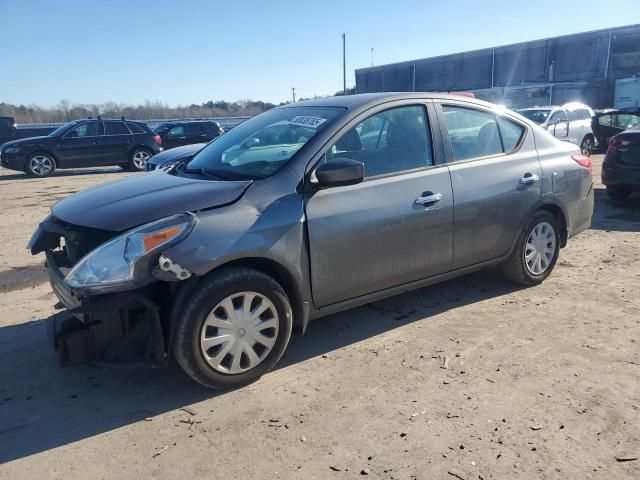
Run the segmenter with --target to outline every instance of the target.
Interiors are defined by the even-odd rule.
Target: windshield
[[[529,109],[525,110],[519,110],[518,113],[537,124],[541,124],[545,122],[551,111],[550,109]]]
[[[49,137],[53,137],[58,136],[62,134],[67,130],[77,123],[78,122],[69,122],[55,129],[55,130],[48,134]]]
[[[301,106],[273,109],[250,119],[216,139],[197,154],[186,166],[186,172],[204,172],[223,179],[251,179],[264,178],[273,174],[283,167],[294,154],[345,109],[340,107],[305,107]]]

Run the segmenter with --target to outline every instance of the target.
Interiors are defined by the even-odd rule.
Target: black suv
[[[160,136],[155,134],[145,123],[122,119],[103,119],[99,117],[74,121],[63,125],[46,136],[28,138],[12,141],[3,145],[0,150],[0,164],[5,168],[22,171],[38,177],[48,177],[58,168],[77,168],[110,165],[116,165],[140,171],[145,170],[147,160],[163,150]]]
[[[200,120],[198,121],[173,121],[160,124],[154,130],[161,137],[163,146],[168,149],[184,145],[199,143],[205,143],[210,141],[222,134],[224,130],[218,122],[206,120]]]

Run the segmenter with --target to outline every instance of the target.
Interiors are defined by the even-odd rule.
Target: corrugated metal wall
[[[355,72],[357,93],[388,91],[423,91],[480,90],[479,96],[515,107],[579,100],[598,108],[611,106],[613,100],[615,80],[640,74],[640,25],[629,26],[534,41],[518,44],[360,69]]]

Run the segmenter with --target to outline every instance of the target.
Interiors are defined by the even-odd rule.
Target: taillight
[[[162,144],[161,137],[159,135],[155,135],[153,138],[154,142],[158,145],[160,145]]]
[[[614,136],[609,139],[608,146],[608,153],[615,154],[620,144],[619,140],[618,138]]]
[[[576,162],[590,171],[588,172],[592,172],[592,163],[589,156],[584,155],[580,154],[576,154],[571,157],[575,162]]]

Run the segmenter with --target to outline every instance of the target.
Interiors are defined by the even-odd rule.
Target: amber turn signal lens
[[[183,229],[182,227],[171,227],[171,228],[150,234],[143,237],[143,241],[145,250],[147,252],[164,243],[175,237],[181,233]]]

